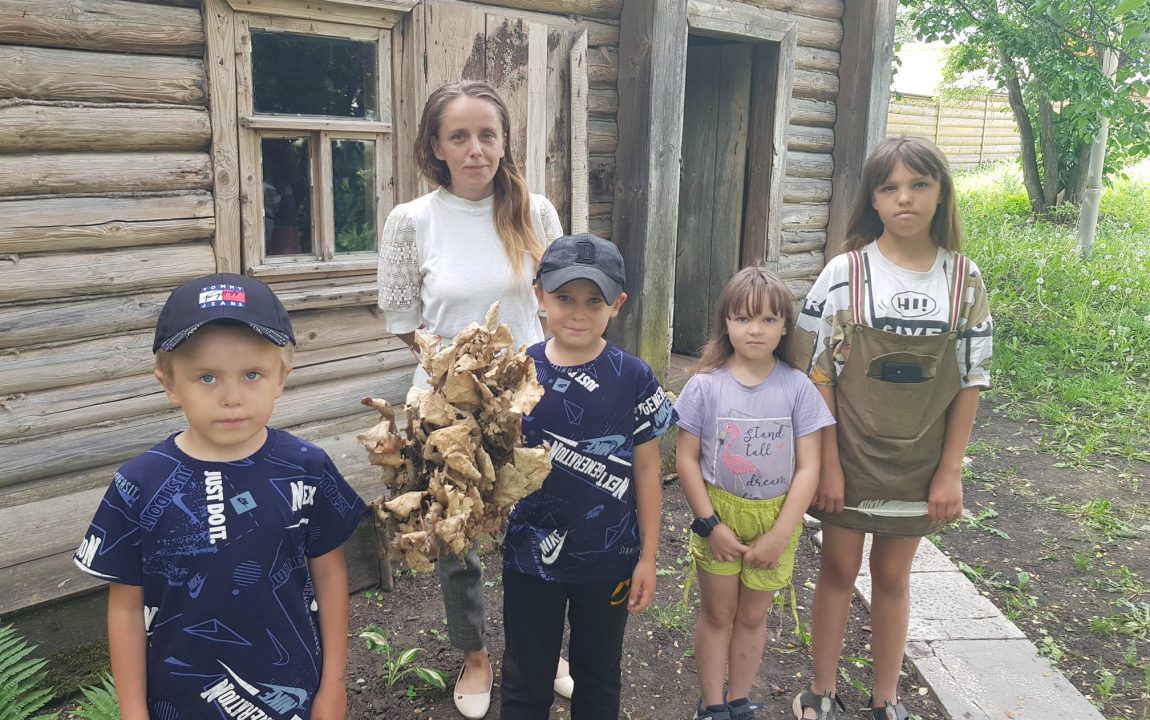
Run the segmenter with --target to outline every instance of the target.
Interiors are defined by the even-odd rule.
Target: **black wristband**
[[[690,529],[697,535],[703,538],[707,538],[718,524],[720,524],[721,519],[716,511],[712,516],[705,518],[697,518],[691,524]]]

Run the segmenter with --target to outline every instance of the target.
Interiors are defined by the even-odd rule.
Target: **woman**
[[[563,233],[554,206],[543,196],[530,194],[510,151],[508,108],[493,88],[480,81],[463,81],[442,86],[433,92],[425,104],[414,151],[417,166],[439,189],[392,209],[381,236],[379,268],[379,307],[385,311],[385,327],[415,351],[414,332],[419,327],[448,340],[472,322],[482,322],[491,303],[500,302],[500,320],[510,325],[515,345],[530,345],[545,339],[531,283],[545,245]],[[438,568],[451,643],[465,654],[454,694],[456,707],[464,717],[479,719],[487,713],[493,676],[484,640],[484,605],[480,563],[474,547],[463,560],[441,550]],[[555,690],[569,697],[571,682],[566,662],[561,662]],[[427,373],[418,366],[412,384],[426,387]]]

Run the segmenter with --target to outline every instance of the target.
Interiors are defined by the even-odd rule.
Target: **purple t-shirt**
[[[704,480],[734,495],[749,499],[770,499],[786,494],[795,471],[795,440],[836,422],[808,376],[779,361],[764,382],[752,386],[741,383],[725,368],[694,375],[683,388],[675,405],[679,427],[699,437],[701,442],[700,466]]]

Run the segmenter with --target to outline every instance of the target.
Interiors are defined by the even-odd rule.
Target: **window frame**
[[[314,20],[257,13],[236,13],[234,26],[236,55],[236,104],[240,182],[241,263],[248,274],[265,279],[376,273],[378,250],[335,254],[332,140],[367,140],[375,143],[374,160],[377,241],[385,220],[396,201],[394,126],[392,120],[393,92],[393,28]],[[376,43],[377,120],[317,116],[263,115],[254,113],[252,32],[280,32]],[[312,221],[312,254],[267,257],[264,234],[263,208],[262,138],[307,138],[314,149],[310,153]]]

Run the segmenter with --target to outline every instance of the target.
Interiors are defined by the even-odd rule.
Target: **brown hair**
[[[785,356],[786,344],[793,331],[796,318],[795,297],[777,274],[760,264],[742,269],[727,282],[720,294],[717,311],[711,330],[711,337],[702,349],[700,361],[695,369],[695,373],[708,373],[723,367],[734,352],[726,327],[726,320],[742,312],[756,316],[768,309],[783,319],[786,330],[773,354],[781,361]]]
[[[494,106],[499,116],[504,136],[504,151],[494,178],[494,214],[496,230],[501,240],[514,276],[519,277],[522,272],[522,257],[525,252],[532,258],[533,272],[538,266],[543,249],[531,221],[529,194],[523,174],[514,162],[510,144],[510,116],[506,105],[494,88],[482,81],[466,80],[443,85],[432,92],[424,106],[414,150],[415,163],[429,180],[445,188],[451,186],[451,176],[447,164],[435,156],[433,141],[438,137],[444,109],[451,102],[464,96],[483,100]]]
[[[873,204],[873,193],[890,175],[896,163],[901,161],[914,172],[934,178],[940,185],[939,203],[930,225],[930,235],[937,245],[948,251],[960,252],[962,244],[962,231],[956,208],[954,187],[948,163],[942,152],[930,141],[916,137],[884,139],[870,154],[863,165],[862,181],[849,218],[845,250],[857,250],[881,236],[885,228]]]

